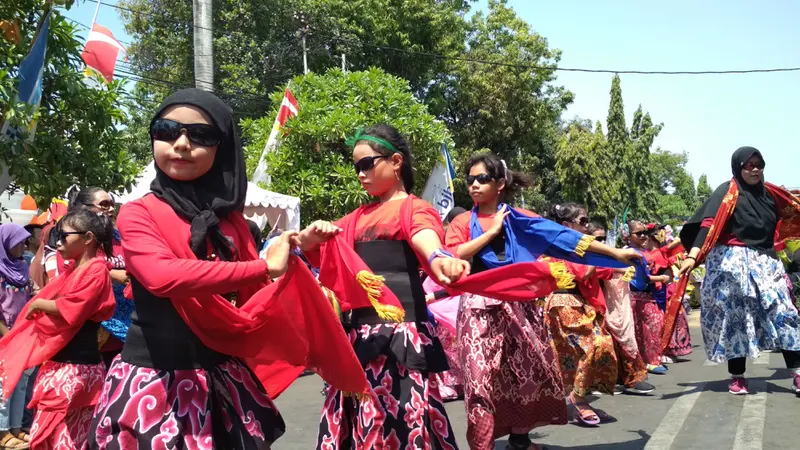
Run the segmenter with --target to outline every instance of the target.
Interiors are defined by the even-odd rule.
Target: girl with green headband
[[[430,204],[412,195],[413,177],[409,145],[396,129],[387,125],[376,125],[357,133],[346,142],[353,148],[354,171],[365,190],[379,201],[361,207],[334,223],[317,221],[299,234],[300,248],[313,261],[319,258],[318,246],[340,232],[373,274],[384,278],[384,284],[400,301],[403,311],[378,303],[375,308],[354,308],[344,318],[344,327],[362,364],[372,389],[369,397],[360,400],[344,395],[341,391],[328,387],[316,448],[337,449],[391,447],[429,449],[458,448],[434,375],[448,369],[445,354],[429,319],[419,268],[429,266],[432,275],[443,287],[469,274],[469,264],[443,250],[444,230],[438,213]],[[420,415],[414,420],[406,421],[406,410]]]

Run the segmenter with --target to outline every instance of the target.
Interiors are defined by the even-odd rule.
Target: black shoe
[[[623,392],[627,394],[642,395],[651,393],[655,390],[655,386],[643,381],[638,383],[632,387],[625,387]]]

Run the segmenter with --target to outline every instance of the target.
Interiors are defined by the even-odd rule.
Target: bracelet
[[[429,266],[432,265],[433,260],[437,258],[442,257],[454,258],[455,256],[451,253],[448,251],[441,248],[440,248],[438,249],[437,249],[432,253],[428,259],[428,262]]]
[[[697,261],[696,257],[688,256],[684,259],[688,259],[686,260],[691,259],[695,261],[695,262]]]

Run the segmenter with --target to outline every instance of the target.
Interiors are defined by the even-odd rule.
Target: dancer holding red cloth
[[[21,320],[0,342],[0,374],[3,378],[4,393],[11,392],[25,370],[40,365],[30,406],[37,411],[31,431],[31,449],[80,449],[85,444],[93,410],[101,394],[105,370],[97,343],[97,334],[101,321],[106,320],[113,314],[115,303],[105,257],[111,255],[112,224],[108,218],[85,211],[73,211],[63,218],[58,240],[58,250],[65,260],[75,260],[64,273],[53,280],[30,301],[23,310],[26,320]],[[100,250],[106,253],[102,256],[97,255]]]

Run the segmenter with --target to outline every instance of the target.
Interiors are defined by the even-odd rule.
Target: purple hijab
[[[0,276],[3,276],[7,282],[17,287],[25,287],[29,282],[29,267],[22,257],[13,260],[9,254],[10,249],[29,238],[31,234],[21,226],[13,223],[9,223],[0,225]]]

